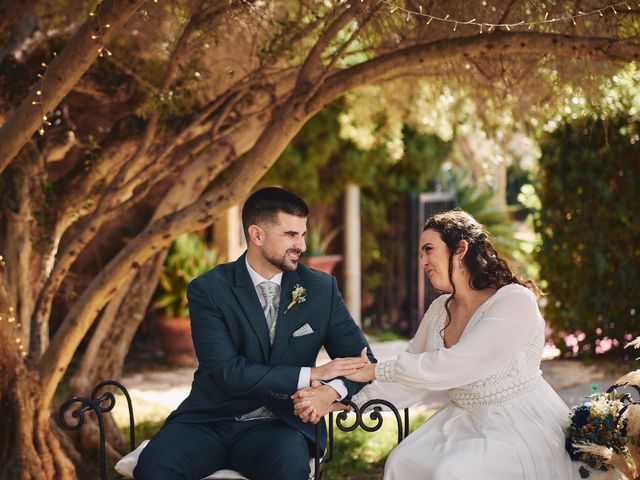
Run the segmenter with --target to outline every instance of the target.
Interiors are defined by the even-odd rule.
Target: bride
[[[374,381],[351,399],[360,406],[369,399],[382,398],[391,401],[400,409],[415,403],[428,396],[429,390],[447,390],[450,402],[402,442],[391,454],[385,466],[384,480],[429,479],[433,480],[502,479],[559,480],[580,478],[564,448],[565,438],[563,430],[570,410],[541,376],[540,363],[543,349],[545,325],[535,299],[539,291],[534,282],[520,279],[496,253],[484,228],[470,215],[459,209],[430,217],[420,237],[420,263],[435,288],[446,293],[431,304],[406,352],[395,360],[366,365],[348,378],[359,382]],[[303,416],[307,407],[304,398],[313,391],[298,392],[295,409]]]

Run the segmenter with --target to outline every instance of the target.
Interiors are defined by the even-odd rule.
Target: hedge
[[[566,352],[583,354],[602,353],[610,348],[614,351],[620,350],[628,340],[640,334],[640,144],[638,123],[629,124],[622,119],[606,120],[585,119],[566,124],[548,136],[542,146],[540,185],[536,187],[543,207],[533,224],[543,239],[537,254],[541,276],[547,291],[545,317],[552,328],[557,345]]]

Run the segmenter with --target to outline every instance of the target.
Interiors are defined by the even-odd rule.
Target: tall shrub
[[[542,208],[534,226],[542,238],[542,245],[537,253],[547,293],[546,318],[553,328],[557,345],[572,353],[603,353],[608,350],[621,348],[625,341],[640,333],[640,166],[639,122],[629,123],[623,119],[601,120],[588,119],[565,124],[548,137],[542,148],[540,184],[538,190]]]

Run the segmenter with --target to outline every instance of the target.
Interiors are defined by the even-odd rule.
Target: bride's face
[[[420,248],[419,252],[420,264],[427,274],[433,286],[440,291],[449,292],[453,290],[449,279],[449,257],[450,253],[448,247],[441,238],[439,233],[432,228],[423,232],[420,237]]]

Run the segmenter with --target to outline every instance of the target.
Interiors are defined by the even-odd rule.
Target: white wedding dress
[[[569,409],[541,376],[540,364],[544,343],[544,322],[533,294],[521,285],[512,284],[501,288],[480,306],[469,321],[458,343],[445,349],[441,333],[446,320],[445,301],[448,295],[443,295],[434,301],[426,313],[406,352],[393,361],[381,362],[376,365],[376,380],[352,398],[360,406],[369,399],[384,398],[402,409],[428,397],[430,390],[447,390],[450,402],[402,442],[391,454],[385,466],[384,480],[504,480],[508,479],[547,480],[579,479],[577,466],[571,462],[564,448],[565,438],[563,429],[568,420]]]

